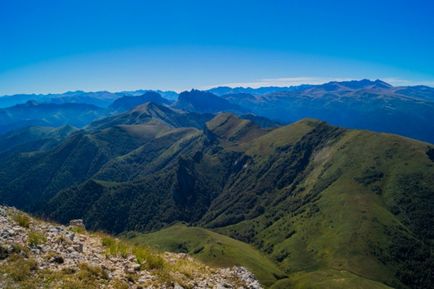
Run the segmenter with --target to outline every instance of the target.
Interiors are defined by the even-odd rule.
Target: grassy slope
[[[298,187],[308,194],[319,184],[326,183],[319,196],[296,212],[287,211],[284,206],[272,208],[276,212],[218,230],[225,234],[242,236],[256,231],[254,242],[278,261],[281,267],[291,274],[293,288],[341,288],[334,282],[339,275],[354,276],[345,278],[345,288],[376,288],[370,280],[354,277],[361,276],[403,288],[406,287],[396,279],[396,272],[400,270],[405,272],[408,268],[399,268],[391,249],[400,245],[393,241],[396,236],[409,240],[419,241],[425,237],[419,234],[420,230],[430,224],[429,210],[422,208],[432,206],[432,194],[434,170],[432,163],[426,155],[427,145],[396,136],[376,134],[362,131],[352,131],[346,133],[338,142],[321,150],[315,154],[308,174]],[[412,176],[416,186],[424,188],[411,191],[404,191],[401,179]],[[405,208],[405,194],[412,193],[412,206]],[[251,154],[268,153],[259,146],[253,146]],[[284,137],[274,135],[274,140]],[[400,260],[401,264],[407,260]]]
[[[379,282],[373,281],[356,275],[345,271],[331,270],[322,270],[314,272],[298,274],[292,274],[289,279],[280,280],[273,285],[270,289],[286,289],[290,288],[295,289],[349,289],[347,288],[356,289],[363,289],[367,288],[372,289],[388,289],[393,288]]]
[[[269,286],[276,282],[278,278],[284,277],[282,272],[270,259],[253,247],[245,243],[217,233],[198,227],[188,227],[182,224],[177,224],[153,233],[135,235],[129,240],[135,244],[145,244],[161,250],[166,250],[178,252],[185,252],[190,254],[202,261],[208,264],[218,266],[226,266],[241,265],[251,270],[262,284]]]

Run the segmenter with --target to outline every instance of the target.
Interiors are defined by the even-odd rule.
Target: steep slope
[[[185,113],[148,103],[129,113],[119,115],[120,120],[116,118],[108,118],[91,125],[92,130],[83,130],[70,136],[58,146],[48,151],[34,151],[23,153],[10,154],[0,160],[0,181],[2,185],[0,191],[0,200],[33,211],[45,209],[45,203],[60,191],[88,180],[95,175],[101,179],[125,181],[142,177],[152,178],[149,174],[167,169],[170,172],[168,182],[176,173],[181,174],[188,164],[177,158],[178,154],[191,145],[196,145],[198,137],[197,132],[194,128],[182,128],[178,129],[174,126],[183,124],[197,126],[207,119],[207,115],[188,114],[188,120]],[[157,182],[150,182],[156,189],[150,192],[155,195],[162,179]],[[177,218],[181,215],[189,216],[188,212],[178,213],[175,209],[173,213]],[[144,179],[141,183],[133,184],[139,187],[149,184]],[[209,198],[199,198],[199,202],[209,203]],[[206,206],[200,203],[199,207],[206,211]],[[126,184],[125,191],[131,188],[130,184]],[[64,208],[66,203],[53,208]],[[69,210],[65,210],[61,215],[66,215]],[[96,130],[95,126],[102,126]],[[137,165],[131,166],[134,161]],[[165,176],[166,172],[160,172]]]
[[[335,272],[328,271],[331,280],[339,276],[338,271],[343,271],[373,280],[384,282],[394,287],[426,288],[432,285],[433,256],[430,249],[433,243],[432,230],[434,218],[431,209],[434,205],[433,177],[434,173],[433,164],[427,154],[427,145],[392,136],[357,131],[345,132],[336,138],[336,133],[330,134],[330,128],[321,128],[322,133],[328,140],[320,142],[309,157],[310,161],[306,165],[303,160],[312,140],[306,137],[310,134],[315,135],[315,142],[319,142],[318,125],[295,142],[285,140],[286,146],[276,146],[275,140],[298,134],[293,125],[290,131],[283,132],[286,128],[278,129],[258,139],[258,143],[253,143],[246,152],[253,159],[246,163],[248,172],[236,176],[237,181],[241,179],[246,181],[237,185],[235,181],[226,194],[221,194],[213,203],[202,222],[214,228],[219,227],[218,231],[252,243],[271,255],[289,273],[295,272],[306,277],[313,273],[320,275],[332,268]],[[255,165],[262,161],[261,168],[269,168],[255,176]],[[323,288],[325,280],[320,280],[317,285],[310,283],[311,288]],[[271,137],[266,143],[275,143],[272,147],[262,145],[265,137]],[[266,182],[274,179],[274,187]],[[286,163],[282,168],[279,172],[279,163]],[[293,151],[285,158],[287,151]],[[301,145],[304,149],[296,152]],[[275,156],[277,151],[285,151]],[[294,178],[293,172],[299,170]]]
[[[0,160],[0,181],[2,185],[0,189],[0,197],[3,202],[11,202],[18,206],[31,210],[37,210],[43,207],[46,201],[60,190],[75,183],[84,181],[89,178],[99,170],[103,164],[115,157],[129,152],[138,147],[146,141],[146,136],[138,136],[121,127],[113,127],[93,133],[85,131],[81,131],[66,138],[62,143],[50,150],[44,152],[40,151],[12,154]]]
[[[88,222],[91,228],[101,228],[119,233],[125,230],[148,230],[160,228],[175,221],[196,222],[203,216],[214,199],[225,185],[225,180],[231,173],[233,163],[240,155],[235,152],[218,151],[215,145],[222,141],[226,143],[230,142],[243,143],[266,132],[248,121],[239,119],[229,114],[222,114],[207,123],[207,127],[203,132],[196,129],[175,129],[157,136],[147,143],[127,154],[118,157],[105,164],[93,177],[97,181],[91,181],[61,192],[50,201],[47,211],[50,217],[63,221],[81,216]],[[111,210],[102,212],[100,208],[111,208]]]
[[[215,170],[225,171],[225,167],[231,164],[205,155],[201,168],[196,167],[196,163],[201,159],[201,151],[205,149],[204,144],[209,140],[200,133],[187,131],[180,139],[165,149],[159,149],[167,144],[166,137],[153,141],[151,146],[144,146],[124,157],[116,159],[106,165],[95,176],[105,181],[89,181],[83,184],[58,193],[50,202],[47,212],[52,217],[64,222],[66,216],[70,218],[82,215],[91,228],[100,228],[118,233],[127,230],[134,230],[139,231],[160,228],[177,220],[189,222],[197,221],[206,211],[215,195],[221,188],[224,176],[214,176]],[[121,168],[128,167],[126,171]]]

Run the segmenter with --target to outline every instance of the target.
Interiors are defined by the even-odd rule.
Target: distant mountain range
[[[223,86],[212,88],[206,91],[214,94],[218,96],[233,94],[243,94],[260,95],[272,93],[276,92],[289,91],[302,90],[313,86],[315,85],[310,85],[306,84],[306,85],[293,86],[283,87],[278,87],[274,86],[254,88],[246,87],[231,87]]]
[[[6,132],[16,129],[31,126],[45,126],[58,127],[66,125],[70,125],[78,127],[82,127],[96,119],[106,114],[105,110],[94,105],[78,103],[39,103],[35,101],[28,101],[23,104],[18,104],[11,107],[0,109],[0,134]]]
[[[113,101],[121,97],[128,96],[137,96],[144,95],[151,90],[137,90],[135,91],[128,91],[114,92],[102,91],[94,92],[74,91],[58,94],[23,94],[0,96],[0,108],[4,108],[27,102],[28,101],[34,101],[48,103],[80,103],[96,105],[103,108],[107,107],[113,103]],[[177,99],[177,93],[172,91],[155,91],[159,94],[168,99],[173,101]]]
[[[348,128],[365,129],[380,132],[393,133],[429,142],[434,144],[434,123],[432,119],[434,112],[434,88],[423,86],[417,86],[395,87],[380,80],[373,81],[364,79],[360,80],[337,82],[331,82],[319,85],[304,85],[288,87],[235,88],[219,87],[205,91],[193,90],[183,92],[179,94],[169,91],[151,91],[143,90],[112,93],[108,92],[69,92],[58,95],[23,95],[0,97],[0,106],[15,105],[28,101],[35,101],[39,103],[46,103],[65,104],[70,103],[94,105],[104,109],[94,113],[92,117],[83,118],[77,115],[80,121],[66,119],[62,122],[47,122],[44,115],[35,116],[31,121],[27,120],[27,125],[61,125],[70,124],[74,126],[83,126],[85,121],[89,122],[97,118],[120,112],[124,112],[148,101],[191,112],[204,113],[231,112],[241,116],[249,114],[258,117],[263,117],[278,123],[288,124],[307,117],[323,120],[332,124]],[[0,130],[6,132],[8,127],[15,128],[13,116],[3,126]],[[18,127],[22,127],[26,122],[19,118]]]
[[[151,232],[181,221],[202,228],[200,232],[219,239],[217,248],[201,239],[195,247],[182,243],[182,234],[190,234],[191,230],[183,228],[169,249],[198,255],[205,254],[216,263],[227,254],[236,255],[231,246],[242,248],[248,243],[262,253],[249,249],[255,261],[268,265],[252,264],[245,256],[237,260],[257,273],[264,285],[270,288],[287,288],[294,285],[303,288],[431,288],[434,283],[432,272],[434,257],[431,249],[434,241],[434,146],[399,136],[339,128],[318,120],[306,119],[284,126],[260,126],[251,115],[243,119],[232,113],[208,113],[190,112],[165,105],[147,102],[125,112],[113,114],[97,120],[80,130],[69,127],[57,129],[23,129],[0,136],[0,202],[18,207],[61,222],[82,217],[89,228],[128,235],[128,231]],[[352,90],[351,84],[332,83],[322,87],[311,88],[314,92]],[[179,230],[179,226],[153,236],[161,240],[175,237],[166,234]],[[193,91],[193,100],[201,100],[199,92]],[[213,235],[206,230],[212,230],[226,236]],[[369,85],[385,85],[377,82]]]
[[[127,95],[119,98],[113,101],[113,103],[108,107],[112,110],[116,112],[124,112],[132,109],[137,106],[138,106],[147,102],[152,102],[156,104],[170,105],[173,102],[163,97],[158,93],[153,91],[148,91],[141,95]]]
[[[380,80],[373,81],[367,80],[359,81],[332,82],[321,85],[308,85],[275,90],[271,88],[261,88],[256,90],[248,89],[236,89],[232,92],[220,96],[231,103],[236,104],[252,113],[285,123],[309,117],[323,120],[335,125],[349,128],[366,129],[381,132],[394,133],[434,143],[434,122],[432,121],[434,113],[434,88],[423,86],[401,87],[394,87]],[[257,92],[269,90],[264,95]],[[213,91],[225,91],[218,89],[214,89]]]
[[[174,106],[177,108],[189,111],[200,112],[204,113],[229,112],[234,112],[249,111],[242,108],[237,104],[232,103],[224,98],[223,97],[219,97],[211,93],[197,90],[192,90],[183,92],[179,95],[178,99]]]

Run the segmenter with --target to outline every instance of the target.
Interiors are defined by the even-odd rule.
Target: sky
[[[120,1],[106,0],[0,0],[0,95],[22,93],[57,93],[72,90],[96,91],[101,90],[115,91],[145,89],[183,90],[193,88],[206,88],[220,85],[239,86],[282,86],[350,79],[382,79],[396,85],[424,84],[434,86],[434,0],[378,0],[374,1],[312,0],[213,0],[124,0]]]

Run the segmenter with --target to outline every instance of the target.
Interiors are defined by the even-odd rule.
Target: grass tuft
[[[102,235],[101,240],[101,244],[106,248],[106,252],[108,255],[119,256],[125,258],[130,255],[132,255],[136,257],[137,262],[141,265],[142,269],[155,270],[162,270],[166,265],[165,259],[158,254],[143,246],[137,246],[129,244],[127,242],[111,237],[107,235]]]
[[[13,213],[12,219],[20,226],[24,228],[29,228],[30,226],[31,220],[29,216],[23,213],[15,213],[14,215]]]
[[[28,235],[28,242],[29,246],[34,247],[42,244],[46,242],[47,240],[45,236],[41,233],[36,231],[30,231]]]
[[[86,232],[85,228],[77,226],[72,226],[68,229],[71,231],[75,233],[82,234]]]

